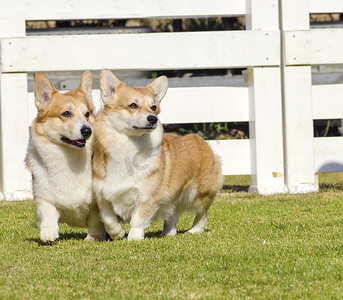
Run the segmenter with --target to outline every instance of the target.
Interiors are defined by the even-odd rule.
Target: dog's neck
[[[155,168],[155,164],[160,155],[160,148],[163,135],[163,128],[160,123],[157,128],[153,131],[140,136],[131,136],[115,131],[115,133],[112,137],[114,147],[110,151],[110,158],[113,164],[110,169],[116,168],[116,173],[120,176],[125,177],[125,175],[129,177],[134,176],[140,176],[149,172]]]
[[[90,167],[91,163],[91,159],[92,139],[88,140],[85,148],[81,149],[74,149],[62,144],[54,143],[48,140],[45,136],[39,135],[32,131],[32,138],[29,145],[36,154],[34,156],[38,164],[39,164],[48,170],[51,169],[70,169],[73,173],[78,174],[85,172]]]

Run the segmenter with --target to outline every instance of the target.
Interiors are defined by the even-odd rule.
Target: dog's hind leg
[[[198,194],[195,202],[196,214],[192,227],[188,232],[191,233],[199,233],[203,232],[206,228],[207,224],[207,212],[212,203],[213,203],[216,193],[215,191],[210,191],[210,192]]]
[[[193,223],[192,228],[187,232],[192,233],[200,233],[204,231],[207,225],[207,211],[203,211],[197,213]]]
[[[37,208],[37,216],[40,222],[40,237],[41,241],[45,243],[48,242],[52,242],[56,240],[59,236],[59,229],[58,222],[60,215],[55,206],[54,206],[47,202],[40,199],[35,199]]]
[[[173,236],[177,234],[176,226],[178,219],[177,213],[171,216],[171,217],[164,221],[164,226],[163,231],[161,234],[161,236]]]

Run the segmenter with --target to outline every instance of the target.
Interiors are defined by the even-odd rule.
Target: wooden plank
[[[245,122],[249,121],[248,97],[248,88],[226,87],[198,87],[196,88],[169,88],[167,93],[161,104],[162,110],[160,117],[161,121],[166,124],[200,123],[215,122]],[[29,113],[29,125],[36,116],[37,111],[34,105],[34,93],[28,93]],[[100,90],[92,90],[92,98],[97,111],[101,109]]]
[[[162,110],[160,117],[163,122],[168,124],[179,123],[202,123],[213,122],[238,122],[249,121],[248,94],[248,88],[220,87],[203,87],[201,88],[170,88],[167,93],[161,104]]]
[[[26,20],[31,20],[88,19],[127,19],[150,18],[176,18],[199,17],[232,16],[241,15],[245,15],[245,1],[239,0],[213,0],[209,1],[205,0],[200,1],[198,0],[144,0],[101,0],[101,3],[91,0],[37,0],[33,1],[21,0],[2,0],[2,7],[6,7],[6,13],[26,12]]]
[[[248,191],[265,195],[286,192],[284,180],[283,129],[282,122],[281,67],[268,68],[248,67],[249,101],[249,108],[250,120],[249,125],[250,147],[251,171],[251,184]],[[246,26],[247,30],[276,29],[280,29],[279,16],[279,6],[281,2],[277,0],[246,0]],[[265,115],[268,111],[268,117]]]
[[[286,65],[305,65],[338,64],[343,64],[343,29],[313,29],[311,30],[285,31],[285,57]]]
[[[295,67],[287,65],[288,61],[287,50],[289,46],[289,39],[288,32],[292,30],[296,33],[302,30],[308,30],[310,25],[309,18],[309,1],[288,0],[286,1],[280,1],[281,6],[280,23],[282,31],[282,46],[281,51],[283,51],[282,70],[282,81],[283,87],[282,91],[283,105],[283,125],[284,129],[283,134],[285,170],[285,183],[289,193],[305,193],[318,191],[318,185],[315,178],[314,165],[313,126],[311,89],[312,85],[311,78],[311,66],[299,66]],[[292,48],[298,45],[292,44]]]
[[[323,138],[314,138],[315,158],[315,172],[343,172],[343,137],[325,137]]]
[[[6,13],[0,12],[0,38],[7,37],[15,37],[24,36],[26,35],[25,28],[25,22],[24,13],[19,13],[10,15]]]
[[[343,1],[341,0],[328,0],[322,1],[324,0],[309,0],[309,7],[310,13],[332,13],[343,12]]]
[[[29,137],[27,108],[28,104],[24,101],[27,91],[27,74],[0,74],[0,81],[1,86],[0,97],[0,119],[1,123],[0,142],[0,172],[1,180],[0,199],[9,200],[22,200],[32,198],[31,187],[31,176],[24,163],[27,148],[27,144]]]
[[[314,192],[318,190],[318,186],[315,179],[314,162],[313,129],[312,101],[311,92],[312,85],[311,82],[311,68],[308,66],[288,66],[284,68],[284,85],[287,89],[284,89],[283,119],[284,131],[284,143],[286,184],[290,193],[301,193]]]
[[[312,86],[312,99],[313,119],[343,119],[343,84],[332,84],[330,85],[318,85]]]
[[[244,175],[251,174],[250,159],[250,140],[246,139],[240,140],[225,140],[207,141],[215,153],[220,157],[222,164],[222,171],[223,175]]]
[[[252,66],[272,66],[280,64],[280,43],[279,30],[273,31],[231,31],[209,32],[165,33],[98,35],[61,36],[36,36],[21,38],[4,38],[1,43],[2,65],[2,72],[78,70],[97,70],[105,67],[118,70],[155,70],[178,69],[221,68]]]
[[[246,6],[246,19],[245,17],[246,25],[246,30],[264,30],[279,29],[279,0],[245,0]]]
[[[284,183],[284,154],[282,118],[281,76],[281,72],[280,68],[248,68],[249,72],[254,79],[253,83],[249,83],[249,112],[250,116],[249,129],[249,134],[251,141],[250,145],[251,149],[251,185],[248,191],[264,194],[284,193],[286,190]]]

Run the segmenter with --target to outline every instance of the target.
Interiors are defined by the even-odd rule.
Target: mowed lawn
[[[249,177],[228,177],[225,183],[229,186],[219,194],[209,212],[208,230],[199,236],[186,233],[192,223],[193,216],[184,216],[178,225],[178,235],[174,237],[159,238],[163,223],[157,223],[147,229],[146,240],[138,242],[130,242],[126,240],[89,243],[83,241],[86,235],[86,229],[71,228],[65,225],[60,226],[60,239],[52,245],[40,244],[37,219],[32,201],[12,202],[0,202],[0,299],[213,299],[343,299],[343,174],[320,174],[321,192],[312,194],[263,196],[246,193]]]

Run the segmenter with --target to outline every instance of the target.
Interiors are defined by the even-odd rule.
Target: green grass
[[[147,229],[147,238],[142,242],[112,241],[85,243],[86,230],[60,225],[60,239],[52,245],[42,245],[39,241],[39,231],[33,203],[29,201],[17,202],[0,202],[0,299],[225,299],[343,299],[343,174],[328,175],[324,174],[319,177],[321,192],[312,194],[261,196],[247,193],[243,191],[249,183],[248,177],[226,179],[227,188],[217,198],[209,212],[208,230],[200,235],[191,235],[184,232],[191,227],[192,217],[187,215],[178,223],[179,234],[174,237],[158,238],[163,224],[157,223]],[[240,181],[244,187],[238,189]]]

